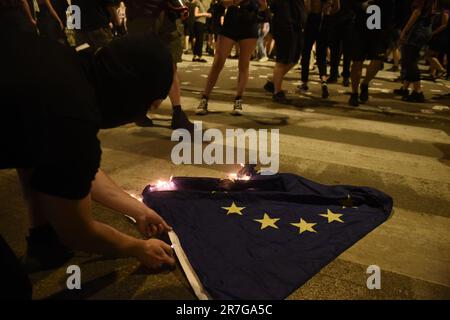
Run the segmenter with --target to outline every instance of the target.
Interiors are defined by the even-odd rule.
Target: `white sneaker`
[[[204,98],[202,98],[199,105],[196,110],[196,115],[207,115],[208,113],[208,109],[207,111],[208,105],[208,99]]]
[[[233,110],[231,113],[231,115],[236,116],[241,116],[243,113],[242,103],[242,99],[237,99],[239,100],[235,100]]]
[[[269,58],[268,57],[264,57],[260,59],[259,58],[258,62],[265,62],[269,61]]]

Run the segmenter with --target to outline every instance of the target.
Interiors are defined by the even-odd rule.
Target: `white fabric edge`
[[[170,231],[168,234],[174,250],[176,255],[187,278],[189,283],[194,291],[195,294],[199,300],[213,300],[208,293],[204,288],[195,271],[189,261],[182,247],[178,237],[174,231]]]

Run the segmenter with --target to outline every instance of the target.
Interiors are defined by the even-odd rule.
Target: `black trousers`
[[[195,22],[194,27],[194,31],[195,43],[193,51],[194,56],[198,56],[201,57],[203,52],[204,35],[206,26],[206,24],[198,22]]]
[[[0,282],[1,286],[0,295],[0,300],[30,300],[32,297],[32,285],[28,276],[22,267],[19,260],[3,238],[0,235]]]
[[[402,70],[404,78],[403,80],[410,82],[415,82],[420,81],[420,71],[418,65],[419,60],[421,47],[405,44],[402,49]]]
[[[337,17],[331,17],[331,30],[330,43],[331,59],[330,63],[331,67],[330,72],[330,76],[337,78],[339,75],[339,64],[343,54],[343,70],[342,75],[345,79],[350,77],[351,56],[352,42],[351,34],[354,25],[352,19]]]
[[[316,57],[320,76],[325,76],[327,73],[327,49],[329,44],[330,26],[330,22],[329,17],[323,17],[319,14],[308,14],[307,24],[305,30],[305,36],[304,45],[301,62],[302,67],[301,74],[301,78],[302,82],[308,82],[309,76],[309,68],[312,48],[315,42],[316,44]]]

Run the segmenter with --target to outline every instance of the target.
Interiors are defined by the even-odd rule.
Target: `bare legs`
[[[204,96],[209,97],[210,94],[217,81],[218,77],[224,66],[225,62],[227,58],[231,52],[234,42],[232,39],[220,35],[216,44],[216,54],[214,58],[213,64],[210,70],[204,92]]]
[[[249,73],[249,67],[252,53],[254,52],[256,47],[257,39],[246,39],[239,41],[240,52],[239,61],[239,69],[238,84],[236,97],[242,97],[246,87],[248,81]]]
[[[220,35],[216,45],[216,54],[207,81],[203,95],[208,97],[212,91],[224,66],[225,62],[231,51],[235,42],[231,39]],[[246,39],[239,41],[240,52],[239,61],[239,70],[237,91],[236,96],[240,98],[243,94],[248,81],[250,60],[251,55],[256,47],[256,39]]]
[[[174,69],[173,76],[173,80],[172,85],[169,92],[169,97],[173,107],[176,106],[180,106],[181,104],[181,93],[179,76],[177,70],[177,64],[173,64],[173,71]]]

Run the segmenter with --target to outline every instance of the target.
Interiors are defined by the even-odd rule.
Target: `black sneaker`
[[[359,102],[358,93],[352,93],[350,97],[349,102],[348,102],[350,106],[357,107],[359,106]]]
[[[202,58],[198,58],[197,61],[198,62],[203,63],[207,63],[208,61],[206,59]]]
[[[280,91],[272,96],[272,100],[277,103],[286,104],[290,104],[291,100],[287,98],[284,91]]]
[[[265,85],[264,86],[264,90],[273,94],[275,90],[274,83],[271,81],[267,81]]]
[[[64,245],[63,245],[55,231],[50,225],[42,227],[30,229],[30,234],[27,238],[27,249],[25,254],[21,260],[24,268],[28,273],[52,269],[60,267],[73,257],[73,252]]]
[[[327,83],[322,83],[322,98],[327,99],[329,97],[329,93]]]
[[[308,91],[309,89],[308,85],[306,84],[308,83],[302,83],[299,87],[298,85],[298,89],[304,91]]]
[[[336,76],[330,76],[327,81],[327,83],[332,84],[334,84],[338,82],[338,77]]]
[[[396,96],[397,95],[404,97],[409,95],[409,91],[408,89],[404,89],[402,86],[400,89],[397,89],[393,90],[393,92]]]
[[[349,87],[350,85],[350,81],[349,77],[344,77],[343,80],[343,86],[345,87]]]
[[[139,127],[153,127],[153,121],[145,115],[135,122],[135,125]]]
[[[366,103],[369,99],[369,88],[368,84],[366,84],[362,83],[360,86],[360,90],[361,90],[359,98],[362,103]]]
[[[408,102],[419,103],[423,103],[425,102],[425,98],[423,92],[419,92],[413,91],[410,95],[406,96],[403,97],[402,100]]]
[[[395,66],[393,66],[389,69],[387,71],[395,72],[399,71],[399,67],[394,65]]]
[[[188,130],[191,134],[194,132],[195,127],[193,123],[189,121],[189,120],[185,112],[180,107],[178,108],[174,108],[172,116],[171,124],[171,128],[174,130],[179,129],[184,129]]]

